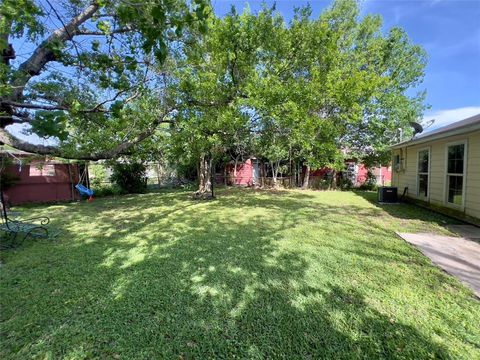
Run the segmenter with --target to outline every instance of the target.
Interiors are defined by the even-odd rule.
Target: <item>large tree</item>
[[[221,157],[233,143],[244,143],[237,137],[250,131],[250,115],[251,88],[255,83],[257,67],[261,64],[259,59],[267,41],[268,29],[272,27],[271,19],[253,15],[249,11],[239,14],[234,9],[223,18],[211,18],[208,22],[208,31],[204,34],[192,32],[186,37],[182,55],[178,57],[174,73],[177,83],[172,88],[179,102],[183,105],[182,110],[177,113],[172,128],[174,132],[172,140],[176,146],[171,147],[183,152],[184,156],[193,157],[198,162],[199,195],[210,193],[211,185],[212,163],[215,157]]]
[[[176,129],[185,135],[176,140],[185,154],[194,155],[199,163],[200,192],[209,190],[210,163],[214,152],[222,151],[222,143],[232,142],[235,135],[248,128],[253,135],[255,146],[248,152],[270,162],[274,182],[279,170],[286,161],[293,158],[305,165],[307,172],[302,186],[308,187],[308,170],[329,165],[333,169],[342,169],[344,153],[365,158],[379,157],[385,150],[394,129],[404,128],[421,114],[423,107],[423,93],[411,96],[407,91],[421,81],[425,63],[425,54],[421,48],[411,43],[404,32],[395,28],[384,35],[381,28],[381,19],[377,16],[360,17],[358,3],[352,0],[338,0],[317,19],[312,19],[310,7],[298,9],[292,21],[287,25],[282,17],[272,9],[265,8],[255,15],[246,10],[240,15],[233,11],[222,19],[211,19],[207,34],[196,34],[188,41],[175,71],[177,99],[186,107],[174,120]]]
[[[161,123],[168,122],[175,105],[166,97],[164,77],[159,76],[158,68],[164,64],[168,53],[182,37],[182,32],[191,27],[202,30],[205,18],[210,11],[206,0],[197,0],[190,2],[183,0],[117,0],[68,0],[63,1],[3,0],[0,6],[0,52],[2,59],[0,66],[0,142],[20,149],[37,153],[85,159],[111,158],[123,154],[153,134]],[[57,146],[45,146],[30,144],[9,133],[7,127],[14,124],[26,125],[28,130],[42,137],[52,137],[57,140]],[[153,94],[156,99],[155,111],[146,114],[147,100],[140,99],[145,95],[151,100]]]
[[[211,11],[203,0],[187,3],[181,0],[117,1],[66,1],[62,4],[46,2],[4,0],[1,9],[2,52],[0,102],[1,120],[0,141],[26,151],[86,159],[111,158],[134,151],[146,153],[160,149],[172,158],[198,163],[199,193],[209,193],[212,161],[241,143],[242,151],[270,161],[274,175],[286,160],[294,159],[307,167],[340,166],[344,151],[374,159],[383,154],[392,132],[419,117],[423,109],[423,93],[411,95],[411,89],[421,82],[425,64],[425,55],[422,49],[412,43],[401,29],[394,28],[384,34],[379,16],[360,17],[359,4],[353,0],[337,0],[315,20],[309,7],[298,9],[289,24],[273,9],[265,8],[253,15],[248,9],[241,14],[232,11],[222,18],[206,17]],[[28,124],[30,131],[42,136],[54,136],[58,146],[31,145],[16,139],[5,128],[15,123]],[[15,52],[15,37],[30,44],[26,55]],[[43,24],[50,19],[58,28],[50,33]],[[248,136],[252,141],[244,141],[237,136]]]
[[[339,168],[343,154],[370,160],[384,160],[394,131],[399,128],[408,129],[409,122],[419,118],[424,108],[424,93],[410,91],[422,81],[426,58],[423,49],[411,43],[404,31],[395,27],[383,35],[381,17],[370,15],[361,18],[358,3],[352,0],[338,0],[317,19],[311,19],[311,11],[308,7],[299,9],[287,29],[282,30],[282,38],[276,42],[275,52],[270,54],[271,59],[263,69],[257,96],[258,110],[265,114],[266,130],[271,129],[271,116],[279,124],[289,140],[290,155],[302,159],[307,171],[303,186],[308,187],[308,172],[310,167],[330,166],[334,169]]]

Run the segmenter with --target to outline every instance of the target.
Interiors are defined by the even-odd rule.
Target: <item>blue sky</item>
[[[411,39],[416,43],[424,47],[428,54],[428,62],[425,79],[422,88],[427,89],[427,102],[432,108],[425,113],[425,119],[436,118],[434,128],[480,113],[480,0],[364,0],[362,4],[362,14],[380,14],[384,20],[384,31],[396,26],[405,29]],[[292,17],[294,6],[310,4],[313,10],[313,16],[317,17],[321,11],[330,5],[331,1],[322,0],[300,1],[276,0],[276,9],[284,16],[287,21]],[[212,0],[216,14],[220,16],[228,12],[232,3],[240,12],[247,2],[243,1],[221,0]],[[262,1],[253,0],[248,2],[253,12],[261,7]],[[275,1],[264,1],[268,5],[272,5]]]

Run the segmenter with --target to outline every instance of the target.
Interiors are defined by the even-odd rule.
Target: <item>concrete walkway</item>
[[[476,295],[480,298],[480,243],[476,241],[476,235],[480,235],[480,228],[467,230],[473,232],[471,239],[464,237],[455,237],[424,233],[413,234],[409,233],[396,233],[402,238],[409,243],[415,245],[424,255],[428,257],[437,265],[450,274],[457,277],[461,281],[472,289]],[[456,233],[461,233],[461,229],[457,229]]]

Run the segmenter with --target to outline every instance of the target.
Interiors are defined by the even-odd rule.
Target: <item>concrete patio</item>
[[[431,261],[450,274],[457,277],[463,283],[472,289],[476,296],[480,298],[480,228],[470,225],[454,225],[447,227],[450,231],[457,234],[462,237],[457,237],[425,233],[419,233],[415,234],[409,233],[396,233],[402,238],[409,243],[415,245],[423,254],[431,259]]]

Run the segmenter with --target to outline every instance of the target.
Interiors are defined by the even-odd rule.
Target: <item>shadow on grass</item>
[[[420,207],[413,204],[407,203],[385,204],[380,204],[377,200],[377,193],[364,191],[354,191],[354,193],[368,201],[376,207],[386,212],[396,218],[409,220],[410,219],[418,219],[424,221],[436,223],[441,226],[445,226],[447,224],[462,224],[463,222],[439,213],[429,209]]]
[[[365,293],[346,281],[338,281],[334,261],[339,252],[344,260],[353,254],[367,261],[400,262],[412,255],[408,250],[402,253],[386,244],[373,244],[360,240],[354,247],[328,240],[332,224],[345,228],[353,241],[361,230],[380,237],[390,233],[372,220],[362,229],[348,217],[359,216],[364,220],[379,215],[383,210],[354,206],[325,205],[314,202],[310,193],[289,193],[278,197],[263,193],[243,194],[226,191],[218,200],[206,203],[187,201],[188,192],[168,192],[102,200],[91,205],[57,207],[57,211],[66,217],[53,220],[65,234],[58,244],[32,244],[11,254],[2,272],[2,339],[1,352],[3,358],[48,357],[57,358],[261,358],[446,358],[450,356],[445,346],[424,335],[414,327],[378,311],[365,298]],[[286,232],[295,230],[301,224],[313,224],[324,230],[321,247],[334,251],[313,281],[307,273],[313,264],[310,251],[285,246],[282,241]]]

